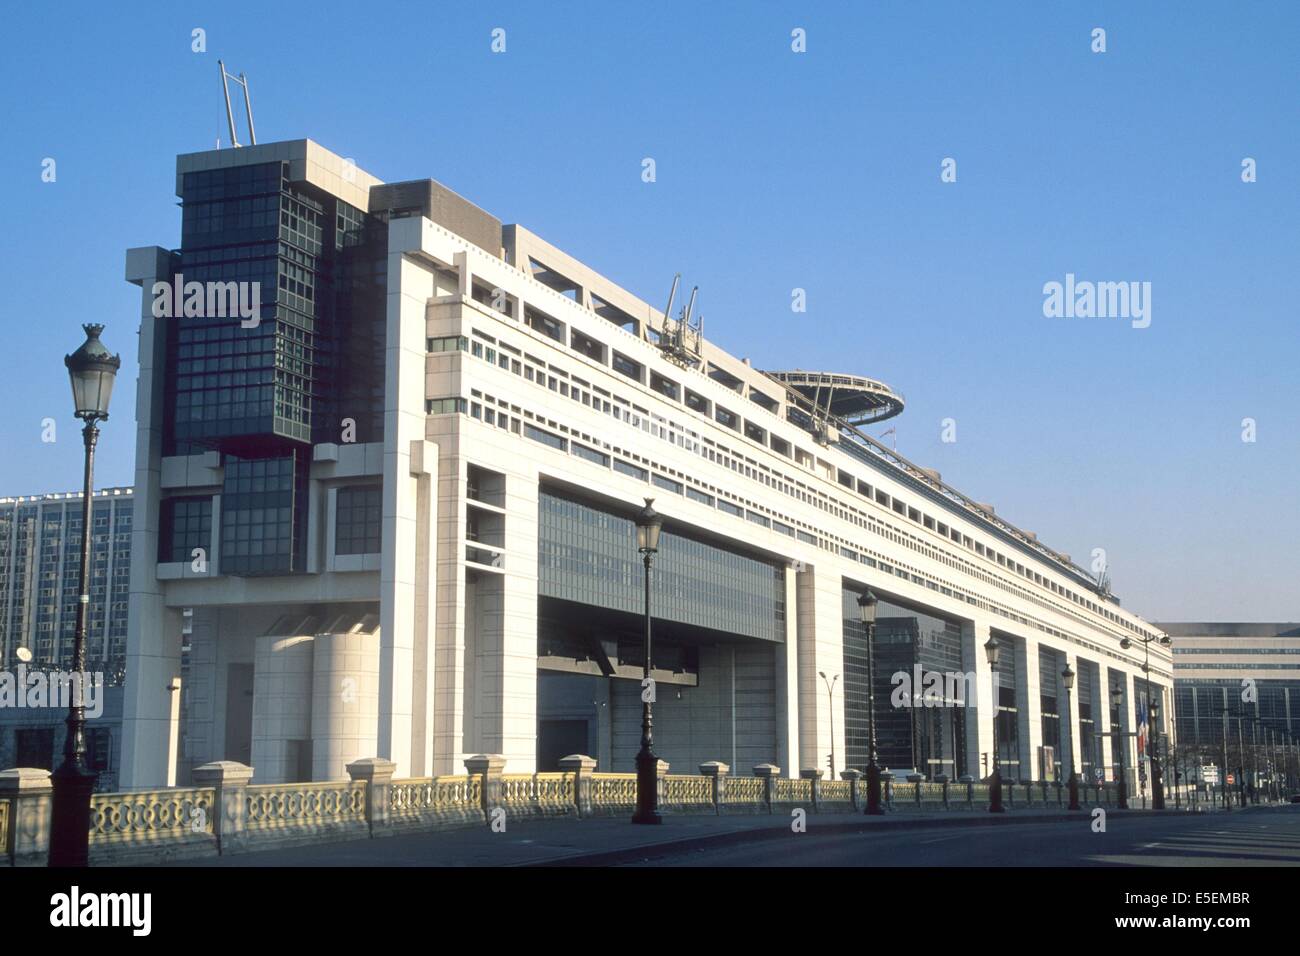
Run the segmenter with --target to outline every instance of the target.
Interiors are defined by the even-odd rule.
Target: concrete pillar
[[[775,779],[781,775],[781,767],[770,764],[760,764],[753,768],[754,776],[763,779],[765,784],[765,803],[768,814],[773,813],[772,808],[775,797]]]
[[[390,784],[394,776],[395,763],[381,758],[362,758],[347,765],[347,772],[352,781],[363,781],[366,785],[366,813],[371,838],[387,829],[389,822],[389,800]]]
[[[162,586],[156,577],[164,413],[164,390],[160,384],[166,361],[166,346],[170,320],[152,316],[153,282],[170,280],[171,254],[158,246],[128,250],[125,279],[141,287],[136,404],[135,468],[126,662],[127,679],[124,690],[123,737],[119,785],[124,789],[164,786],[174,782],[174,758],[168,751],[175,737],[170,686],[180,675],[181,620],[179,611],[165,608]]]
[[[1042,774],[1039,764],[1039,749],[1042,744],[1041,685],[1039,647],[1036,642],[1022,639],[1017,641],[1018,653],[1018,699],[1020,723],[1021,780],[1038,780]]]
[[[45,866],[48,862],[53,790],[50,771],[34,768],[15,768],[0,771],[0,801],[8,801],[8,822],[5,836],[6,856],[5,862],[12,866]]]
[[[1110,675],[1105,663],[1097,664],[1096,672],[1097,694],[1096,700],[1097,706],[1094,711],[1094,720],[1096,731],[1100,736],[1096,742],[1097,750],[1096,765],[1103,768],[1103,782],[1113,780],[1112,739],[1108,736],[1111,730]]]
[[[313,638],[309,636],[265,637],[257,638],[255,652],[252,745],[251,757],[259,785],[299,781],[296,745],[310,741],[312,734]]]
[[[840,575],[824,567],[820,569],[805,565],[797,577],[798,679],[800,764],[805,767],[826,767],[832,748],[837,755],[844,753],[843,693],[837,693],[830,703],[820,674],[824,672],[829,679],[841,674],[837,689],[843,687],[842,582]],[[834,712],[833,742],[831,708]]]
[[[376,747],[376,716],[382,713],[379,645],[381,641],[379,634],[320,634],[314,640],[312,693],[311,698],[312,778],[317,781],[347,779],[346,764],[374,754]]]
[[[380,577],[380,619],[377,754],[395,761],[399,777],[411,775],[413,734],[412,728],[416,633],[416,557],[418,533],[418,482],[411,469],[411,443],[425,440],[426,308],[435,291],[432,272],[407,258],[403,249],[412,242],[411,232],[422,220],[391,222],[387,284],[389,290],[386,323],[382,555]],[[336,772],[342,774],[342,762]]]
[[[725,796],[726,778],[730,769],[728,765],[719,761],[708,761],[699,765],[699,772],[703,775],[710,778],[712,785],[712,797],[715,814],[720,812],[721,805],[725,802]]]
[[[991,774],[993,765],[994,737],[993,716],[996,712],[998,694],[984,648],[990,636],[989,623],[983,620],[962,622],[962,656],[964,670],[976,674],[974,706],[968,701],[965,727],[967,754],[966,762],[970,775],[978,779],[985,779]]]
[[[505,758],[499,754],[480,754],[464,759],[464,765],[468,775],[480,777],[483,813],[487,822],[491,823],[493,819],[493,811],[502,806],[501,793],[501,780],[506,764]]]
[[[217,761],[196,767],[192,773],[194,785],[201,788],[211,787],[215,788],[213,831],[219,855],[240,849],[247,844],[246,829],[246,790],[254,772],[254,768],[232,761]]]
[[[161,594],[137,593],[133,591],[129,599],[129,622],[124,700],[122,761],[119,784],[124,790],[175,785],[176,759],[174,748],[179,738],[179,709],[176,688],[180,679],[181,634],[183,622],[180,608],[163,607]],[[134,556],[139,532],[132,530]],[[140,566],[133,556],[133,581]],[[146,510],[138,500],[136,508]]]
[[[865,801],[861,800],[861,796],[860,792],[861,784],[862,772],[851,769],[840,771],[840,778],[850,782],[850,800],[851,806],[855,812],[863,809]]]
[[[594,811],[591,794],[592,777],[597,766],[595,759],[585,755],[570,755],[559,759],[560,771],[574,774],[575,812],[580,819],[593,816]]]
[[[775,649],[776,723],[777,731],[776,766],[796,766],[800,752],[799,645],[799,623],[797,589],[798,576],[793,568],[787,568],[784,576],[785,605],[786,609],[784,643]]]
[[[800,778],[808,781],[810,800],[813,812],[819,812],[821,799],[820,788],[822,773],[820,768],[802,768],[799,774]]]
[[[1080,697],[1079,693],[1081,664],[1077,655],[1064,650],[1062,670],[1067,665],[1075,674],[1075,685],[1068,693],[1068,704],[1062,682],[1060,700],[1062,748],[1061,765],[1062,783],[1068,784],[1071,771],[1080,774],[1080,785],[1084,783],[1082,776],[1081,756],[1083,752],[1081,726],[1079,721],[1080,711]]]

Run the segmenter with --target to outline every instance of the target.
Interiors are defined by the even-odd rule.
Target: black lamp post
[[[1000,652],[1000,645],[995,636],[991,636],[984,646],[986,656],[992,672],[991,708],[993,719],[993,769],[990,781],[990,799],[989,812],[996,813],[1006,812],[1002,802],[1002,786],[1000,772],[998,737],[998,679],[997,675]]]
[[[658,759],[653,751],[652,716],[652,703],[653,693],[649,693],[652,666],[651,609],[651,592],[650,588],[652,559],[657,552],[663,519],[652,507],[653,499],[647,497],[644,508],[638,513],[636,520],[637,551],[644,557],[644,623],[645,627],[642,736],[640,749],[636,758],[637,778],[637,807],[631,822],[639,824],[661,824],[662,818],[658,811],[657,774]]]
[[[1125,753],[1127,744],[1126,736],[1122,730],[1113,728],[1112,733],[1119,739],[1118,790],[1118,809],[1128,809],[1128,800],[1124,770],[1126,757]],[[1112,690],[1112,701],[1119,716],[1117,727],[1122,728],[1124,721],[1123,707],[1124,697],[1123,688],[1117,685]]]
[[[1150,738],[1152,778],[1152,809],[1157,810],[1164,810],[1165,806],[1157,722],[1159,715],[1160,704],[1158,700],[1150,700],[1149,707]]]
[[[98,434],[97,422],[108,419],[110,397],[121,360],[110,353],[99,340],[103,325],[86,323],[83,328],[88,337],[80,348],[65,358],[73,393],[76,417],[84,420],[83,437],[85,446],[79,592],[75,623],[73,673],[79,676],[83,690],[80,695],[74,694],[69,707],[63,762],[52,776],[53,791],[49,866],[84,867],[88,864],[89,800],[98,775],[87,763],[84,707],[86,622],[89,603],[89,568],[92,530],[93,463]]]
[[[1068,809],[1073,811],[1082,809],[1079,803],[1079,785],[1076,771],[1075,748],[1073,733],[1073,722],[1071,702],[1071,694],[1075,681],[1075,673],[1068,663],[1061,673],[1062,682],[1066,695],[1066,714],[1067,729],[1071,758],[1071,773],[1068,781],[1069,795],[1069,802]]]
[[[883,815],[884,811],[881,805],[881,786],[880,769],[877,763],[877,744],[874,701],[875,697],[873,640],[878,599],[867,588],[857,600],[866,638],[868,706],[869,761],[866,769],[867,783],[867,803],[865,815]]]
[[[819,675],[825,683],[828,690],[828,704],[830,720],[831,747],[830,758],[830,773],[831,779],[835,779],[835,739],[833,697],[833,689],[840,676],[836,675],[829,679],[825,673],[819,671]]]

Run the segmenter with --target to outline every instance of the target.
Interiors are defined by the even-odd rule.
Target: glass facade
[[[1300,738],[1300,680],[1255,679],[1255,701],[1243,701],[1243,686],[1241,680],[1186,679],[1176,678],[1174,692],[1177,737],[1182,746],[1195,746],[1210,749],[1222,745],[1223,715],[1226,709],[1233,726],[1237,717],[1259,720],[1262,726],[1276,734],[1285,732]]]
[[[963,746],[966,712],[960,704],[969,690],[962,680],[946,679],[925,699],[926,674],[962,675],[961,623],[880,599],[873,639],[875,708],[878,766],[896,770],[917,769],[931,779],[938,774],[960,775],[967,772]],[[843,662],[846,767],[863,770],[869,761],[869,692],[866,637],[857,602],[860,591],[846,587],[842,592]],[[916,687],[916,665],[921,667],[922,685]]]
[[[1128,725],[1127,714],[1129,695],[1124,675],[1120,672],[1109,670],[1106,705],[1110,710],[1110,753],[1112,768],[1120,767],[1122,759],[1126,774],[1131,774],[1133,770],[1132,748],[1128,746],[1126,735],[1133,729]],[[1118,689],[1120,699],[1118,704],[1115,699]],[[1129,786],[1133,786],[1130,779]]]
[[[225,459],[221,519],[220,569],[223,574],[243,575],[284,574],[302,570],[305,564],[307,475],[306,453],[295,451],[278,458],[242,458],[228,454]]]
[[[318,442],[382,441],[385,319],[386,215],[372,215],[310,185],[289,180],[289,163],[273,162],[185,173],[182,178],[182,245],[173,267],[185,282],[228,286],[245,306],[261,300],[256,322],[226,308],[197,307],[169,318],[164,454],[172,455],[217,449],[239,474],[227,477],[225,492],[251,478],[271,484],[254,494],[274,494],[276,505],[222,501],[222,574],[294,573],[303,570],[304,502],[300,497],[311,456],[300,452]],[[170,554],[178,553],[175,539],[163,544]]]
[[[79,496],[54,496],[0,504],[0,666],[13,667],[16,647],[30,648],[35,666],[62,667],[71,663],[74,645],[76,613],[79,602],[79,566],[82,537],[82,502]],[[133,501],[129,495],[97,495],[92,505],[91,551],[89,568],[86,646],[87,669],[104,672],[111,682],[119,681],[125,658]]]
[[[778,643],[785,639],[785,568],[666,530],[662,531],[652,579],[654,617]],[[539,595],[640,614],[644,603],[643,562],[636,548],[634,520],[545,490],[539,496]]]
[[[1021,765],[1020,755],[1018,683],[1018,653],[1021,643],[1019,639],[995,630],[994,634],[1002,646],[997,673],[998,679],[998,712],[996,720],[997,738],[996,743],[998,763],[1003,781],[1029,779],[1029,774]]]
[[[1098,766],[1098,742],[1096,736],[1098,729],[1096,719],[1100,705],[1098,696],[1100,685],[1098,665],[1080,658],[1076,664],[1076,689],[1080,731],[1078,772],[1081,779],[1090,782],[1097,782],[1096,770]]]
[[[195,549],[202,549],[206,556],[211,548],[212,510],[212,498],[208,496],[166,498],[161,505],[161,513],[158,561],[163,562],[193,562]]]
[[[1062,732],[1062,718],[1065,705],[1064,692],[1059,673],[1064,669],[1064,656],[1050,648],[1039,646],[1041,746],[1053,748],[1053,765],[1054,779],[1062,781],[1062,761],[1066,757]]]
[[[381,517],[382,487],[373,485],[339,488],[337,496],[335,546],[335,553],[340,555],[380,553],[382,524]]]

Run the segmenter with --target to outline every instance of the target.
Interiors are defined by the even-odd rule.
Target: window
[[[574,455],[597,464],[608,467],[610,460],[609,456],[603,453],[576,442],[571,442],[571,450]]]
[[[752,401],[764,408],[774,413],[779,409],[779,403],[774,399],[760,392],[755,391],[751,389],[749,396]]]
[[[711,406],[709,400],[687,388],[685,391],[685,403],[687,407],[704,415],[709,415]]]
[[[606,346],[598,341],[576,330],[571,330],[571,345],[574,350],[602,364],[606,364]]]
[[[640,364],[615,351],[613,355],[612,366],[614,370],[638,382],[644,382],[644,367]]]
[[[691,487],[687,487],[686,492],[686,497],[697,502],[711,506],[714,504],[714,498],[708,494]]]
[[[103,774],[112,770],[111,761],[111,729],[104,727],[89,727],[87,731],[87,756],[91,769]]]
[[[463,336],[448,336],[450,337],[427,338],[427,351],[431,352],[464,351],[468,350],[468,339]]]
[[[644,469],[632,464],[619,459],[613,459],[612,465],[614,471],[645,481],[648,479],[648,472]]]
[[[559,436],[526,424],[524,427],[524,436],[561,451],[567,450],[567,440]]]
[[[373,485],[340,488],[337,493],[336,516],[335,555],[375,554],[380,552],[382,523],[381,516],[381,486]]]
[[[463,413],[467,413],[467,404],[465,399],[452,397],[452,398],[430,399],[426,401],[426,413],[431,415]]]
[[[563,325],[556,320],[528,306],[525,311],[526,325],[560,343],[564,342]]]
[[[653,371],[650,377],[650,385],[653,390],[677,402],[680,396],[680,386],[675,382]]]
[[[683,493],[683,486],[681,483],[654,473],[651,480],[653,484],[658,487],[680,495]]]
[[[762,428],[748,421],[745,422],[744,434],[750,439],[761,444],[766,444],[766,431]]]
[[[738,431],[740,429],[740,425],[738,416],[721,406],[715,406],[715,419],[725,426]]]
[[[203,549],[205,556],[211,546],[212,508],[212,498],[208,496],[168,498],[162,502],[158,561],[163,562],[191,562],[194,558],[193,551],[197,548]]]

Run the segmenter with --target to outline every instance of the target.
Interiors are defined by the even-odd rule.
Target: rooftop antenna
[[[672,310],[681,276],[678,272],[674,277],[670,291],[670,294],[667,305],[664,311],[665,321],[666,326],[671,320]]]
[[[240,85],[243,89],[249,135],[250,145],[256,145],[256,139],[248,83],[245,75],[241,72],[237,78],[226,71],[222,60],[218,60],[219,69],[221,76],[227,117],[232,147],[238,148],[243,145],[238,141],[229,90],[229,82],[233,81]]]
[[[664,316],[663,328],[658,345],[669,359],[679,364],[694,367],[700,363],[700,343],[702,332],[702,318],[696,320],[692,325],[692,315],[698,291],[698,285],[693,288],[688,302],[676,320],[672,316],[672,310],[680,280],[680,272],[674,278]]]

